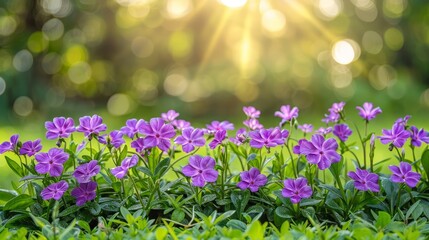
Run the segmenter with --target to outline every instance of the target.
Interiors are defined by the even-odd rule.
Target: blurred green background
[[[350,0],[131,0],[1,0],[0,5],[0,119],[4,124],[47,119],[59,115],[77,116],[105,110],[107,115],[119,117],[156,115],[172,107],[190,119],[228,117],[240,114],[242,105],[254,105],[270,115],[283,104],[297,105],[303,113],[323,113],[333,101],[347,101],[349,105],[358,105],[370,100],[388,112],[416,114],[426,112],[429,105],[429,71],[427,54],[429,50],[429,4],[423,0]]]
[[[242,106],[252,105],[263,111],[261,122],[267,125],[278,123],[272,114],[283,105],[288,104],[300,107],[300,122],[311,122],[317,127],[322,125],[321,118],[333,102],[346,101],[348,115],[357,120],[355,106],[369,100],[384,110],[375,122],[377,126],[389,127],[394,120],[406,114],[413,115],[412,122],[428,129],[429,87],[429,3],[423,0],[168,0],[0,0],[0,142],[5,141],[15,132],[19,132],[24,140],[43,137],[44,122],[56,116],[72,116],[77,123],[78,117],[97,113],[103,116],[110,130],[121,127],[128,117],[149,119],[172,108],[181,113],[180,118],[191,121],[197,126],[203,126],[212,120],[228,120],[238,124],[243,120]]]
[[[100,111],[107,115],[124,119],[130,116],[147,118],[172,108],[182,113],[182,117],[190,119],[230,118],[240,113],[242,105],[254,105],[270,116],[284,103],[298,106],[302,113],[321,114],[335,101],[347,101],[349,106],[361,105],[365,101],[372,101],[386,112],[418,114],[425,114],[429,106],[429,57],[429,3],[423,0],[350,0],[132,0],[1,0],[0,5],[0,119],[3,125],[42,121],[60,115],[67,115],[75,117]]]

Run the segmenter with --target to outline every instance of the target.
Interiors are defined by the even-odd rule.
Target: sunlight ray
[[[325,27],[319,22],[317,18],[315,18],[313,14],[304,7],[303,4],[297,1],[293,0],[284,0],[284,2],[290,6],[294,11],[300,15],[306,20],[322,34],[329,40],[333,41],[338,40],[338,37],[337,37],[333,34]]]
[[[250,4],[252,5],[248,6],[244,22],[243,34],[242,39],[240,53],[240,71],[241,77],[245,77],[250,67],[249,65],[252,60],[251,58],[252,46],[251,32],[254,21],[252,20],[255,18],[254,14],[258,12],[253,9],[253,4]],[[252,59],[255,60],[256,62],[256,59]]]
[[[195,75],[199,76],[202,71],[204,71],[205,68],[208,62],[208,61],[212,55],[214,50],[215,49],[224,30],[227,22],[231,15],[231,11],[230,9],[226,9],[223,14],[219,19],[219,22],[217,26],[212,33],[211,39],[209,41],[207,45],[206,51],[204,53],[202,57],[202,59],[198,68]]]

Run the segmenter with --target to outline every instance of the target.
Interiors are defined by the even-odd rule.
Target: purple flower
[[[182,120],[178,119],[180,120],[175,120],[171,123],[174,127],[180,131],[181,131],[186,128],[191,127],[191,126],[190,122],[183,120]]]
[[[96,193],[97,183],[92,181],[90,182],[84,183],[80,183],[78,187],[74,188],[71,192],[71,195],[76,198],[77,202],[76,203],[77,206],[81,206],[85,204],[87,202],[92,200],[96,198]]]
[[[241,173],[240,174],[240,180],[241,180],[237,185],[240,189],[244,190],[248,188],[252,192],[257,192],[259,188],[260,187],[266,184],[267,180],[267,177],[263,174],[260,173],[259,169],[255,168],[251,168],[249,171],[245,171]]]
[[[182,145],[182,148],[184,152],[188,153],[192,151],[197,147],[201,147],[205,145],[204,132],[203,130],[199,129],[189,128],[187,128],[182,131],[182,135],[178,137],[174,140],[176,144],[178,144]]]
[[[45,127],[47,131],[46,134],[46,138],[50,140],[56,139],[59,138],[65,138],[69,137],[72,133],[76,131],[74,124],[74,120],[72,118],[56,117],[55,117],[52,122],[49,121],[45,122]]]
[[[252,106],[247,106],[249,107],[244,106],[243,108],[243,112],[245,113],[248,118],[259,118],[261,112],[254,107]]]
[[[379,107],[373,108],[373,104],[368,102],[365,102],[362,107],[358,106],[355,108],[359,110],[359,115],[364,119],[367,121],[369,121],[375,118],[378,114],[382,113],[382,111]]]
[[[125,135],[127,135],[129,138],[133,139],[137,133],[141,130],[142,126],[145,122],[144,120],[140,119],[138,120],[134,118],[135,119],[130,119],[126,121],[126,125],[121,128],[121,132]]]
[[[305,139],[301,139],[298,141],[298,145],[297,145],[293,147],[293,152],[296,154],[302,154],[300,148],[301,150],[301,146],[306,145],[305,147],[309,148],[308,147],[310,146],[308,145],[312,143]]]
[[[370,173],[366,170],[363,170],[358,168],[357,167],[356,172],[349,171],[347,175],[352,179],[354,180],[354,184],[355,188],[361,191],[367,191],[369,190],[373,192],[379,192],[380,188],[378,183],[378,179],[379,179],[378,175],[374,173]]]
[[[315,134],[317,135],[313,135],[311,141],[300,141],[299,149],[299,153],[306,155],[308,162],[312,164],[317,164],[318,168],[322,170],[329,168],[331,164],[340,161],[341,157],[336,151],[338,147],[337,142],[332,138],[326,140],[322,135]]]
[[[298,127],[302,132],[307,133],[311,133],[313,130],[313,126],[310,124],[304,124],[302,125],[298,125]]]
[[[345,142],[349,137],[352,133],[352,131],[348,126],[347,124],[339,124],[334,126],[333,134],[338,137],[341,141]]]
[[[411,134],[407,131],[405,129],[404,125],[397,123],[395,123],[392,128],[391,130],[382,129],[383,136],[379,136],[380,140],[383,144],[387,144],[390,143],[394,145],[396,147],[400,148],[404,145],[406,141],[410,136]]]
[[[274,115],[275,116],[282,118],[282,123],[285,122],[293,120],[291,119],[295,119],[298,117],[299,109],[296,107],[291,108],[290,105],[283,105],[282,107],[281,105],[280,111],[276,111]]]
[[[88,142],[85,138],[77,147],[76,152],[76,154],[80,153],[86,146]]]
[[[61,181],[56,183],[51,184],[41,191],[41,196],[43,200],[47,200],[52,199],[59,200],[67,190],[69,186],[67,182],[64,180]]]
[[[121,131],[115,130],[108,135],[99,136],[98,141],[103,144],[110,144],[117,149],[119,149],[125,142],[125,140],[123,138],[123,134]]]
[[[407,115],[403,118],[399,118],[394,122],[397,124],[403,125],[405,127],[407,125],[408,121],[411,117],[410,115]]]
[[[76,179],[78,183],[86,183],[90,182],[92,177],[96,175],[100,172],[100,166],[99,166],[97,161],[95,160],[91,160],[90,162],[83,164],[77,167],[74,172],[73,175]]]
[[[419,130],[417,127],[413,126],[410,127],[411,137],[411,144],[416,147],[420,147],[422,143],[422,142],[429,143],[429,134],[423,128]]]
[[[332,104],[331,108],[328,109],[329,112],[332,112],[339,113],[343,111],[345,104],[345,102],[341,102],[337,103],[333,103],[333,106]]]
[[[176,133],[173,126],[169,124],[165,124],[161,118],[152,118],[149,123],[143,124],[142,129],[142,133],[146,135],[144,139],[144,145],[148,148],[157,147],[163,151],[167,151],[170,147],[170,139],[174,137]]]
[[[138,156],[136,155],[131,156],[133,157],[128,157],[123,160],[120,166],[111,169],[111,172],[116,178],[121,179],[127,174],[129,169],[132,167],[136,166],[138,161]]]
[[[42,150],[41,140],[39,139],[38,139],[34,141],[28,141],[23,143],[21,148],[20,149],[20,154],[22,155],[26,155],[30,157]]]
[[[236,145],[240,145],[244,143],[246,141],[247,137],[246,129],[245,128],[241,128],[236,132],[236,136],[234,138],[230,138],[230,141],[234,143]]]
[[[217,130],[214,135],[214,139],[209,143],[209,147],[212,149],[214,149],[223,142],[223,141],[226,137],[226,130]]]
[[[194,155],[189,158],[189,164],[183,167],[182,171],[185,176],[192,178],[192,186],[203,187],[206,182],[216,182],[218,175],[218,171],[214,170],[215,164],[215,160],[209,156],[203,157],[198,155]]]
[[[400,183],[404,183],[408,185],[410,187],[415,187],[419,181],[421,176],[419,173],[411,171],[412,168],[410,164],[406,162],[400,162],[399,168],[398,166],[389,166],[389,170],[390,169],[392,173],[391,178],[390,178],[392,182]]]
[[[333,129],[334,128],[330,127],[325,128],[321,127],[314,133],[318,134],[322,134],[321,135],[325,136],[333,131]]]
[[[326,123],[333,122],[337,122],[339,121],[341,117],[340,113],[343,111],[345,104],[345,102],[338,102],[340,103],[335,103],[328,109],[329,113],[330,114],[325,114],[325,118],[321,120]]]
[[[311,188],[308,184],[306,178],[300,177],[296,179],[290,179],[284,180],[284,187],[282,190],[282,195],[286,198],[290,198],[291,202],[295,204],[299,203],[303,198],[307,198],[311,197],[312,193],[312,189]]]
[[[282,131],[278,128],[271,128],[269,129],[262,129],[253,131],[249,133],[250,139],[250,146],[254,148],[258,148],[259,149],[265,146],[267,148],[274,147],[278,145],[280,145],[284,143],[284,139],[282,133]]]
[[[83,132],[86,138],[87,137],[91,135],[99,135],[99,133],[105,131],[107,128],[107,126],[101,122],[103,121],[101,117],[97,115],[93,115],[92,117],[86,116],[79,118],[80,125],[75,129],[79,132]]]
[[[17,150],[18,141],[19,139],[19,135],[17,134],[10,136],[10,141],[3,142],[0,146],[0,154],[1,154],[7,151],[13,151]]]
[[[233,130],[234,129],[234,125],[231,123],[227,121],[223,121],[221,122],[217,121],[213,121],[211,124],[207,125],[206,126],[208,131],[213,133],[214,132],[221,130],[225,130],[225,131],[229,130]]]
[[[333,112],[328,113],[330,114],[325,114],[325,118],[321,120],[326,123],[334,122],[334,123],[339,121],[341,117],[339,113]]]
[[[142,138],[137,138],[137,139],[131,142],[131,147],[135,149],[137,153],[138,152],[140,153],[143,152],[146,148],[144,143],[144,139]]]
[[[38,153],[35,155],[35,159],[38,163],[35,167],[36,172],[40,174],[44,174],[49,173],[51,176],[56,177],[61,176],[63,169],[63,164],[68,160],[69,156],[69,154],[64,152],[63,149],[56,148],[52,148],[46,153]]]
[[[258,119],[252,118],[250,119],[248,119],[243,122],[243,124],[249,128],[251,130],[262,129],[263,127],[263,125],[259,123]]]
[[[168,110],[167,113],[163,113],[161,114],[161,118],[166,122],[171,122],[175,120],[179,115],[180,114],[173,110]]]

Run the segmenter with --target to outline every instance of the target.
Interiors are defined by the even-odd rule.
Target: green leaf
[[[121,152],[120,153],[119,160],[121,161],[126,158],[126,157],[128,153],[128,149],[127,145],[124,145],[124,146]]]
[[[255,221],[248,225],[247,230],[246,232],[248,237],[252,240],[255,240],[264,239],[264,238],[266,227],[268,223],[266,222],[263,224],[262,225],[259,221]]]
[[[14,215],[3,222],[2,225],[5,224],[3,225],[7,228],[11,228],[15,227],[17,225],[21,225],[27,224],[27,227],[30,223],[31,225],[31,219],[29,214],[27,213],[21,213],[23,214],[18,214]],[[16,222],[16,225],[15,224]]]
[[[230,228],[237,229],[243,232],[246,230],[247,226],[244,222],[234,219],[233,219],[229,221],[228,221],[226,225],[226,226]]]
[[[429,179],[429,149],[426,149],[422,154],[421,160],[420,160],[422,165],[424,169],[426,174],[427,180]]]
[[[184,220],[185,216],[185,212],[183,210],[179,209],[175,209],[172,214],[171,217],[172,220],[178,222],[182,222]]]
[[[302,199],[301,203],[300,201],[300,206],[312,206],[316,205],[322,201],[323,200],[311,199]]]
[[[88,202],[88,207],[91,214],[95,216],[99,215],[100,211],[101,213],[101,208],[99,204],[95,202],[90,202],[89,204]]]
[[[379,228],[377,229],[382,229],[386,227],[391,221],[391,215],[390,217],[389,213],[382,211],[381,210],[378,214],[378,216],[375,223],[375,227]]]
[[[124,219],[126,219],[127,215],[131,215],[131,214],[128,209],[122,206],[121,205],[120,210],[121,214]]]
[[[58,216],[61,217],[67,216],[78,211],[82,208],[81,206],[73,205],[71,206],[70,206],[66,208],[62,211],[60,212]]]
[[[159,162],[155,169],[154,174],[156,177],[157,178],[161,178],[167,171],[170,164],[170,158],[166,158]]]
[[[287,208],[283,206],[280,206],[276,208],[275,213],[275,214],[281,218],[285,219],[289,219],[293,218],[293,213]]]
[[[146,167],[139,166],[135,168],[139,171],[140,171],[149,177],[151,177],[152,179],[153,175],[152,172]]]
[[[34,223],[39,227],[42,228],[46,226],[49,226],[50,224],[46,219],[39,217],[37,217],[32,214],[30,214],[31,218],[32,218]]]
[[[59,239],[61,240],[72,239],[73,237],[72,229],[73,231],[75,224],[76,226],[76,219],[72,219],[74,220],[71,222],[67,228],[61,230],[61,234],[59,235]]]
[[[256,153],[252,153],[248,155],[250,156],[247,157],[247,162],[250,162],[256,159],[257,155]]]
[[[122,186],[121,182],[113,182],[112,185],[113,190],[118,193],[122,192],[121,191]]]
[[[251,215],[255,215],[259,214],[264,213],[265,209],[260,205],[253,205],[249,207],[246,211],[247,214]]]
[[[23,177],[24,175],[24,174],[21,167],[20,167],[18,163],[17,163],[13,160],[10,158],[6,156],[5,155],[6,161],[10,169],[14,172],[20,177]]]
[[[30,206],[34,203],[34,201],[29,195],[25,194],[21,194],[9,200],[5,205],[3,209],[3,210],[7,211],[8,210],[23,210]]]
[[[89,223],[83,220],[79,220],[76,222],[78,226],[84,230],[89,233],[91,233],[91,229]]]
[[[167,239],[168,230],[164,227],[158,227],[155,232],[155,234],[156,240],[162,240]]]
[[[225,212],[218,217],[216,219],[214,222],[214,224],[220,223],[222,221],[232,216],[235,212],[234,210],[230,210],[230,211]]]
[[[105,211],[114,212],[118,212],[121,206],[122,205],[118,202],[114,201],[107,201],[109,202],[104,202],[100,204],[101,209]]]
[[[206,194],[208,195],[204,195],[203,198],[202,204],[204,204],[212,201],[215,200],[217,196],[215,195],[217,194]]]
[[[14,197],[15,197],[19,194],[16,191],[12,190],[0,189],[0,200],[3,201],[7,201],[13,198]]]
[[[60,204],[59,206],[59,201],[55,201],[54,206],[52,210],[52,219],[55,220],[58,216],[59,212],[59,208]]]
[[[423,212],[423,207],[421,203],[420,205],[420,200],[419,200],[413,204],[408,210],[406,214],[406,219],[410,219],[408,218],[412,215],[414,217],[412,218],[417,220]]]
[[[250,196],[250,192],[248,191],[236,191],[231,193],[231,201],[235,207],[237,211],[238,214],[242,214],[240,213],[243,212],[249,200]]]
[[[101,174],[103,178],[109,186],[110,185],[112,184],[112,181],[108,175],[102,172],[99,172],[99,174]]]

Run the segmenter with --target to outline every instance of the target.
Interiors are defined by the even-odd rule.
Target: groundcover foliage
[[[56,147],[42,150],[41,140],[21,141],[16,134],[0,145],[0,151],[11,170],[21,178],[12,190],[0,189],[0,199],[4,202],[0,208],[1,230],[0,237],[14,239],[28,238],[37,239],[101,238],[118,239],[128,238],[145,239],[389,239],[427,239],[429,235],[429,210],[428,177],[429,169],[428,132],[409,124],[409,115],[397,120],[380,133],[368,131],[371,120],[381,113],[381,109],[367,102],[355,110],[363,120],[349,127],[345,115],[345,102],[334,103],[322,120],[327,125],[314,132],[312,124],[298,124],[298,107],[283,106],[274,115],[280,118],[280,124],[270,129],[259,124],[260,111],[251,106],[242,108],[246,116],[243,127],[235,131],[234,125],[226,121],[214,121],[203,128],[193,128],[189,122],[178,119],[179,114],[172,110],[151,119],[129,119],[121,129],[109,132],[101,117],[96,115],[81,117],[77,125],[72,118],[58,117],[46,122],[46,139],[56,141]],[[374,159],[376,146],[392,151],[385,159]],[[357,142],[350,142],[349,136],[356,134]],[[392,165],[386,163],[390,158],[396,159]]]

